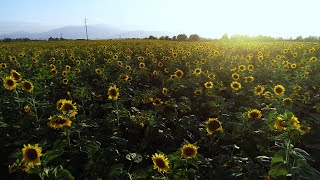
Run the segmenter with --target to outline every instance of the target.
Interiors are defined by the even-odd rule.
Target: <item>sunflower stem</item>
[[[119,113],[118,101],[116,101],[116,106],[117,114],[116,112],[117,117],[117,121],[118,127],[120,126],[120,122]]]

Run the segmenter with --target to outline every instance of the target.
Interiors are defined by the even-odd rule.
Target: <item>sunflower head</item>
[[[241,84],[239,82],[235,81],[233,81],[230,85],[230,86],[233,90],[237,91],[241,89]]]
[[[72,103],[72,100],[64,100],[66,99],[62,100],[60,102],[60,99],[57,103],[57,107],[59,107],[60,106],[59,110],[62,111],[63,114],[66,114],[70,116],[70,117],[74,117],[77,113],[77,108],[76,103]],[[61,102],[61,106],[60,105]]]
[[[260,119],[262,116],[262,114],[260,110],[256,109],[252,109],[248,111],[248,118],[251,119]]]
[[[164,87],[162,90],[162,93],[165,95],[167,95],[169,90],[168,89]]]
[[[210,89],[214,88],[213,87],[213,82],[209,81],[210,82],[207,82],[204,84],[205,88]]]
[[[169,165],[169,161],[167,157],[164,156],[166,155],[155,153],[156,154],[152,155],[152,160],[154,165],[154,169],[155,169],[159,170],[157,171],[161,173],[166,173],[169,169],[170,168]]]
[[[11,70],[11,76],[17,81],[23,80],[22,79],[22,75],[18,72],[15,70]]]
[[[209,118],[207,122],[206,123],[206,130],[209,135],[211,135],[215,133],[218,133],[223,132],[222,125],[221,125],[222,123],[217,119],[219,118]]]
[[[196,75],[200,75],[202,71],[201,72],[201,68],[196,68],[193,73],[194,74]]]
[[[198,146],[197,148],[195,145],[191,144],[185,144],[181,149],[181,156],[184,158],[192,158],[196,157],[197,153]]]
[[[14,77],[10,76],[9,77],[5,77],[3,80],[3,84],[4,88],[8,90],[12,90],[16,88],[17,84],[17,82]]]
[[[232,79],[236,81],[237,80],[241,77],[240,76],[238,73],[233,73],[232,75]]]
[[[119,98],[120,94],[119,90],[118,89],[116,86],[117,85],[111,85],[108,90],[108,99],[113,100],[111,101],[115,101]]]
[[[155,106],[159,106],[163,104],[163,102],[160,98],[156,98],[152,100],[154,101],[151,103]]]
[[[33,84],[29,81],[25,80],[26,81],[22,81],[21,85],[23,90],[27,92],[31,92],[35,89],[34,88]]]
[[[262,94],[263,94],[264,90],[265,90],[264,86],[258,85],[260,86],[255,87],[254,92],[254,94],[258,96]]]
[[[42,148],[37,146],[39,145],[38,144],[34,145],[35,146],[29,144],[28,145],[24,145],[24,147],[22,149],[23,158],[22,161],[27,164],[34,165],[41,165],[40,158],[42,155]]]
[[[202,94],[202,91],[200,89],[197,89],[194,91],[194,95],[198,96]]]
[[[246,66],[244,65],[240,65],[238,68],[239,71],[245,71],[246,70]]]
[[[65,127],[71,127],[72,121],[69,119],[60,115],[61,116],[50,116],[50,118],[48,118],[49,122],[48,121],[48,126],[54,129],[59,129]]]
[[[246,83],[250,83],[254,81],[254,77],[252,76],[247,76],[246,78],[245,76],[245,81]]]
[[[285,98],[282,100],[283,104],[287,105],[291,105],[293,102],[291,98]]]
[[[139,64],[139,68],[143,69],[144,67],[145,69],[145,63],[144,62],[140,62]]]
[[[175,71],[174,75],[178,78],[182,78],[182,77],[184,74],[182,70],[179,70]]]
[[[249,71],[253,71],[254,70],[254,66],[252,65],[248,65],[248,69]]]
[[[275,94],[280,96],[284,94],[285,90],[285,88],[281,85],[276,85],[273,90]]]
[[[287,130],[289,125],[287,121],[286,121],[280,116],[278,117],[277,117],[274,124],[274,128],[279,131],[282,132]]]

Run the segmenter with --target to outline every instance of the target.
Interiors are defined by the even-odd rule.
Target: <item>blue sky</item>
[[[317,0],[222,0],[158,0],[48,0],[7,0],[1,2],[0,21],[2,26],[23,23],[29,23],[38,28],[38,31],[55,27],[74,25],[83,25],[84,21],[84,17],[87,17],[89,25],[100,24],[105,24],[131,30],[157,30],[164,31],[179,32],[188,34],[195,33],[208,37],[212,37],[219,36],[224,33],[233,34],[243,34],[256,35],[260,34],[276,36],[283,36],[287,37],[301,35],[305,36],[310,35],[320,36],[320,25],[317,20],[320,16],[320,12],[318,8],[320,4]]]

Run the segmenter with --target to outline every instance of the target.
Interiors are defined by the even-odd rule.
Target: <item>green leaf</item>
[[[284,163],[280,162],[278,163],[273,163],[271,166],[271,168],[268,173],[271,177],[285,176],[285,175],[289,174],[288,170],[286,169],[286,165]]]
[[[309,165],[307,164],[304,166],[297,167],[292,169],[293,180],[319,180],[320,178],[320,172],[318,171]]]
[[[56,177],[54,178],[61,180],[73,180],[75,179],[70,172],[71,171],[66,170],[68,169],[64,169],[62,170],[57,172]]]
[[[139,170],[132,172],[132,177],[133,175],[134,179],[146,179],[148,175],[149,174],[145,171]]]
[[[298,156],[299,156],[309,161],[312,161],[313,159],[305,150],[298,148],[294,148],[294,152],[296,152]]]
[[[4,128],[8,126],[5,122],[0,122],[0,128]]]
[[[60,156],[64,153],[64,150],[62,149],[54,149],[56,150],[51,150],[46,152],[43,156],[42,163],[45,165],[56,158]]]
[[[122,174],[123,173],[124,165],[125,164],[116,164],[112,166],[108,174],[109,177],[111,178],[116,177]]]
[[[284,162],[284,158],[285,154],[284,151],[280,150],[282,151],[279,151],[276,155],[272,157],[271,164],[271,165],[275,163]]]

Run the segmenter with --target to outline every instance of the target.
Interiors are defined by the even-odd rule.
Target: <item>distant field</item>
[[[273,42],[187,42],[140,40],[78,41],[11,43],[0,43],[0,77],[1,81],[0,94],[0,133],[1,173],[4,179],[33,179],[37,176],[44,179],[213,179],[283,179],[290,175],[294,179],[320,179],[320,130],[319,114],[320,110],[320,44],[314,43]]]

